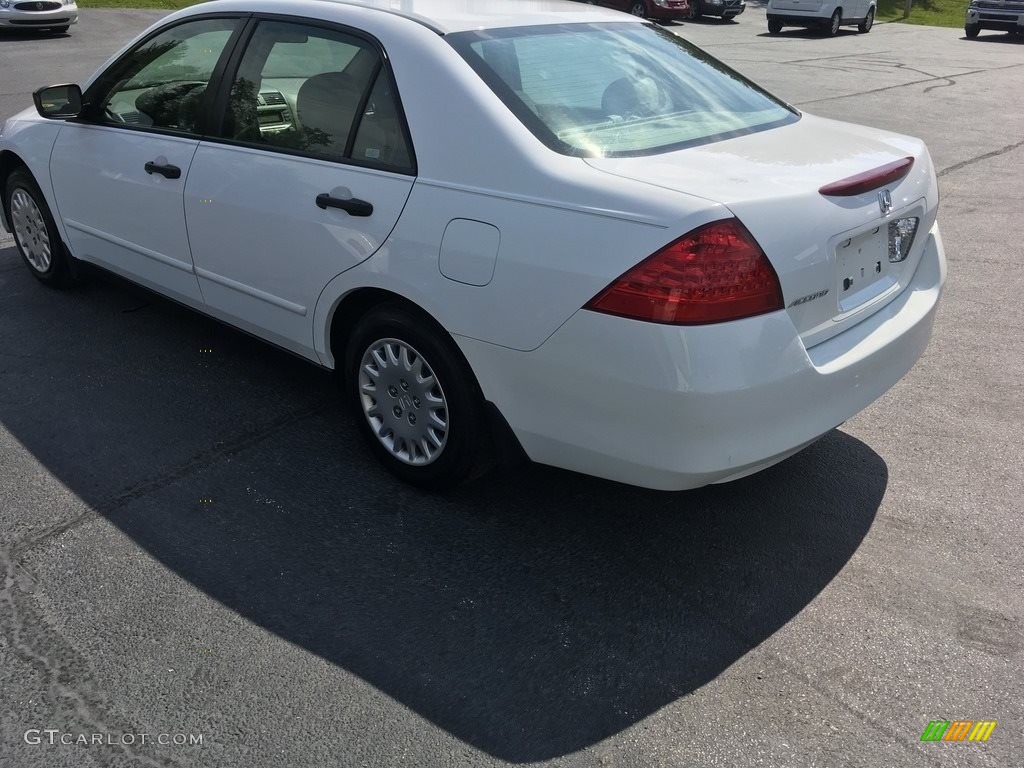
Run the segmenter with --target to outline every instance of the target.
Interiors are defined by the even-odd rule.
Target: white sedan
[[[26,31],[35,30],[59,33],[66,33],[72,25],[78,22],[78,8],[75,0],[0,0],[0,29],[22,30]]]
[[[410,482],[439,489],[479,474],[510,446],[535,461],[650,488],[685,489],[745,476],[794,454],[874,401],[910,369],[927,345],[946,270],[936,215],[938,192],[931,158],[918,139],[801,114],[673,33],[623,14],[577,3],[447,0],[332,2],[317,0],[216,0],[173,14],[130,43],[84,85],[46,87],[35,94],[36,107],[8,119],[0,134],[0,185],[6,226],[31,272],[46,285],[66,285],[88,261],[337,372],[371,447],[391,470]]]

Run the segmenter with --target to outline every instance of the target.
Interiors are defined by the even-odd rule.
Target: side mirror
[[[75,84],[64,84],[41,88],[33,93],[33,99],[38,112],[43,118],[61,120],[77,117],[82,111],[82,93],[80,87]]]

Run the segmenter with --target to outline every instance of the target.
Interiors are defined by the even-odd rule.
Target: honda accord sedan
[[[32,108],[10,118],[0,132],[0,176],[5,221],[30,272],[47,286],[68,285],[89,262],[335,371],[370,447],[395,474],[418,485],[441,489],[478,475],[510,449],[542,463],[656,489],[687,489],[748,475],[794,454],[866,407],[904,376],[925,349],[947,270],[936,217],[938,194],[932,160],[918,139],[803,114],[676,35],[642,20],[589,5],[545,0],[342,2],[323,0],[214,0],[171,15],[128,44],[84,84],[42,87]]]

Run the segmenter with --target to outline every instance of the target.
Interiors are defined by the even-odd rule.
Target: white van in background
[[[836,35],[841,26],[856,25],[860,33],[867,33],[873,27],[876,5],[875,0],[769,0],[767,12],[769,34],[777,34],[786,26],[820,28],[830,36]]]

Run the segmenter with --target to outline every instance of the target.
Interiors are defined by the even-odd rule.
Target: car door
[[[371,39],[324,24],[276,19],[257,19],[242,53],[235,57],[221,97],[223,117],[219,140],[203,141],[195,154],[185,191],[185,213],[196,270],[209,311],[286,348],[314,358],[312,324],[317,297],[332,278],[370,257],[390,235],[416,179],[414,158],[392,75],[380,46]]]
[[[204,110],[213,99],[205,93],[218,63],[243,22],[237,17],[220,16],[187,21],[158,31],[122,57],[86,91],[84,116],[63,125],[53,148],[50,169],[58,207],[73,253],[80,258],[92,261],[164,293],[196,305],[202,301],[188,245],[183,208],[183,189],[203,126]]]

